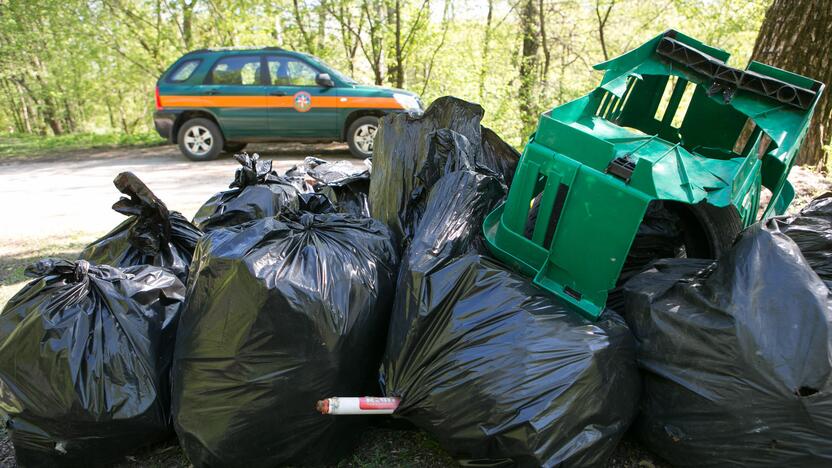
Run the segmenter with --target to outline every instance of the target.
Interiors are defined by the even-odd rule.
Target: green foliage
[[[278,0],[271,2],[243,0],[0,0],[0,120],[0,131],[43,135],[81,132],[138,134],[152,131],[153,91],[157,77],[184,52],[201,47],[222,46],[277,45],[317,55],[363,83],[397,84],[397,67],[401,61],[403,87],[421,93],[426,102],[449,93],[484,105],[487,124],[513,144],[522,145],[540,112],[581,95],[596,85],[599,76],[590,66],[604,59],[604,48],[610,58],[671,27],[729,50],[736,56],[735,65],[742,65],[748,58],[769,0],[734,1],[722,0]],[[528,1],[542,14],[530,20],[539,44],[534,56],[535,66],[524,78],[520,76],[523,35],[521,16]],[[529,97],[522,99],[529,112],[521,112],[519,89],[523,79],[528,83]]]

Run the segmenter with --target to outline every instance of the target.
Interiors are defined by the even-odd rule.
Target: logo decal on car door
[[[299,112],[306,112],[311,109],[311,95],[307,92],[301,91],[294,94],[293,99],[293,108]]]

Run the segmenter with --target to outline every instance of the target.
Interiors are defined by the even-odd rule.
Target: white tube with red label
[[[392,397],[332,397],[317,402],[316,408],[321,414],[340,415],[360,415],[383,414],[392,414],[396,409],[400,402],[400,398]]]

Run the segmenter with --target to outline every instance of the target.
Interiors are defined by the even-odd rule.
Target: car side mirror
[[[334,82],[328,73],[319,73],[316,77],[316,83],[321,86],[326,87],[334,87],[335,83]]]

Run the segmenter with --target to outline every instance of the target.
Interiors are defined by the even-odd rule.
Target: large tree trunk
[[[752,56],[754,60],[806,76],[824,82],[828,87],[832,82],[832,0],[775,0],[767,11],[756,41]],[[830,89],[828,88],[816,106],[814,117],[796,163],[817,166],[825,166],[827,161],[824,146],[829,144],[832,121],[832,100],[829,96]]]

